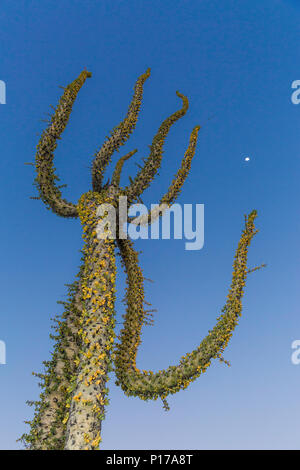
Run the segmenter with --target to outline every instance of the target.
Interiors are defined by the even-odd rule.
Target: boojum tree
[[[130,204],[137,202],[153,180],[161,164],[164,143],[171,126],[188,111],[188,98],[177,91],[183,106],[164,120],[153,139],[149,154],[128,186],[120,187],[120,177],[123,165],[137,150],[132,151],[120,158],[116,164],[111,181],[103,182],[104,174],[113,154],[125,143],[136,125],[142,99],[144,83],[151,73],[149,68],[136,82],[132,99],[125,118],[110,134],[94,157],[92,168],[92,189],[81,196],[76,205],[63,198],[53,163],[54,153],[59,139],[66,126],[79,90],[91,74],[85,70],[65,88],[46,130],[42,133],[37,149],[35,165],[36,173],[35,184],[39,192],[39,197],[54,213],[62,217],[79,218],[83,227],[84,246],[81,266],[75,282],[69,286],[69,295],[62,316],[55,318],[56,335],[50,335],[56,340],[51,360],[44,362],[45,369],[43,374],[34,374],[40,377],[43,390],[38,401],[28,403],[35,406],[33,421],[28,421],[31,430],[21,438],[27,448],[47,450],[98,450],[101,439],[101,426],[108,401],[107,375],[114,369],[117,383],[127,396],[135,396],[145,400],[161,398],[165,409],[168,409],[167,396],[186,388],[189,384],[206,371],[215,358],[224,361],[223,354],[241,315],[243,293],[248,272],[247,261],[248,248],[256,231],[254,223],[257,214],[255,210],[245,217],[245,223],[234,258],[232,280],[225,305],[213,328],[196,349],[182,357],[178,364],[158,372],[139,370],[136,365],[137,350],[141,342],[141,331],[143,324],[151,324],[151,314],[144,299],[144,278],[132,240],[120,237],[98,237],[96,231],[100,218],[97,209],[103,204],[111,204],[118,213],[119,196],[126,196]],[[170,208],[177,198],[190,170],[200,127],[196,125],[191,133],[188,146],[179,169],[160,203]],[[117,248],[127,277],[124,323],[116,342],[114,305],[116,269],[115,258]],[[128,222],[149,224],[162,215],[159,210],[141,219],[128,217]]]

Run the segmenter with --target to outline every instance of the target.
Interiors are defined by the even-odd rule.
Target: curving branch
[[[51,119],[49,126],[42,134],[39,142],[37,146],[36,161],[36,167],[37,175],[35,179],[35,184],[39,192],[40,198],[46,205],[49,208],[58,215],[65,217],[78,217],[76,206],[62,198],[60,187],[55,184],[60,179],[55,173],[55,169],[53,165],[54,152],[57,146],[57,141],[67,125],[72,109],[74,103],[78,93],[87,78],[92,76],[90,72],[84,70],[75,80],[66,87]]]
[[[196,126],[193,130],[190,137],[189,145],[186,151],[179,170],[177,172],[166,194],[162,197],[158,206],[153,209],[147,214],[142,214],[141,216],[134,218],[128,218],[128,222],[138,225],[145,225],[153,223],[158,217],[163,215],[166,210],[172,205],[177,198],[186,179],[189,173],[191,167],[191,163],[194,156],[197,142],[198,133],[200,129],[200,126]]]
[[[135,396],[145,400],[161,398],[165,399],[166,395],[175,393],[181,389],[185,389],[189,384],[206,371],[212,360],[218,358],[222,360],[222,354],[229,341],[241,315],[243,293],[248,270],[246,265],[249,246],[253,237],[257,232],[254,225],[254,221],[257,215],[256,211],[252,211],[245,219],[245,226],[240,239],[234,260],[232,282],[225,306],[215,326],[202,341],[197,349],[183,357],[178,365],[170,367],[157,373],[150,371],[140,371],[136,366],[136,360],[137,350],[140,343],[141,328],[145,317],[143,279],[142,272],[138,264],[138,256],[133,248],[131,240],[117,240],[127,276],[127,290],[126,295],[127,309],[124,322],[124,326],[119,335],[120,342],[116,347],[114,358],[117,380],[116,384],[121,386],[125,394]]]
[[[134,150],[128,153],[119,159],[115,167],[115,169],[112,177],[111,184],[115,186],[119,187],[121,174],[123,167],[124,163],[134,155],[137,151],[137,149],[134,149]]]
[[[159,168],[161,164],[164,142],[171,127],[175,122],[186,114],[189,105],[187,97],[186,97],[177,91],[176,95],[183,100],[182,108],[174,113],[162,122],[157,133],[154,137],[150,149],[150,155],[146,160],[144,165],[129,186],[125,188],[125,192],[130,203],[139,199],[140,195],[148,188]]]
[[[112,155],[115,151],[118,151],[119,147],[125,143],[134,129],[136,125],[143,95],[143,86],[146,80],[150,75],[150,67],[146,72],[139,77],[134,88],[134,94],[126,115],[125,119],[117,126],[113,130],[98,152],[95,154],[95,158],[93,162],[92,173],[92,182],[94,191],[99,191],[102,186],[102,182],[105,170],[108,164],[110,163]]]

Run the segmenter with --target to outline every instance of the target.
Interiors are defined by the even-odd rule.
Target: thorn
[[[263,264],[261,265],[248,270],[247,273],[248,274],[258,270],[267,266],[266,264]]]
[[[201,126],[202,127],[210,120],[214,118],[216,115],[216,113],[213,114],[207,118]]]
[[[163,404],[163,408],[165,411],[169,411],[170,409],[169,405],[166,399],[162,399]]]
[[[230,362],[226,360],[222,357],[219,357],[219,361],[225,363],[229,368],[231,366]]]
[[[139,169],[143,169],[143,167],[139,164],[135,162],[135,164]]]

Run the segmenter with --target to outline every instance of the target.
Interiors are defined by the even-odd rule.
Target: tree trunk
[[[70,411],[67,426],[65,445],[65,450],[97,450],[100,442],[101,421],[104,417],[104,408],[108,401],[106,397],[108,391],[106,384],[111,366],[110,354],[115,336],[114,329],[115,269],[114,239],[99,240],[95,230],[98,220],[96,213],[98,198],[91,192],[83,196],[78,204],[81,221],[83,225],[85,244],[84,250],[85,258],[85,263],[82,281],[82,300],[84,305],[79,333],[82,339],[82,348],[79,354],[77,375],[71,385],[72,395],[70,402]]]

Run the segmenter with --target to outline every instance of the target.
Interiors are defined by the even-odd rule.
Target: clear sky
[[[181,356],[195,348],[212,327],[224,304],[231,279],[232,261],[242,227],[244,214],[254,209],[258,210],[257,226],[260,231],[249,250],[249,267],[266,262],[267,268],[251,275],[246,287],[241,320],[225,353],[232,367],[216,362],[187,389],[169,398],[170,412],[164,412],[161,401],[145,402],[127,396],[110,381],[110,402],[103,428],[103,449],[299,449],[299,401],[300,367],[291,363],[291,341],[300,339],[299,284],[299,245],[300,107],[291,103],[292,81],[300,79],[300,6],[297,0],[190,1],[166,0],[101,0],[20,0],[16,2],[2,0],[0,24],[0,79],[7,84],[7,104],[0,105],[1,139],[1,255],[0,340],[5,341],[7,349],[7,365],[0,365],[0,449],[16,449],[22,447],[15,441],[27,428],[23,421],[31,417],[32,411],[24,402],[38,398],[40,391],[31,371],[41,371],[41,362],[50,358],[50,318],[62,311],[56,301],[66,299],[66,283],[72,282],[79,266],[82,243],[80,221],[60,218],[29,197],[36,194],[33,169],[23,163],[33,161],[38,138],[46,123],[40,122],[57,102],[62,91],[57,85],[67,85],[86,67],[93,75],[81,90],[68,126],[57,149],[55,163],[62,181],[69,184],[63,195],[75,202],[90,186],[90,168],[92,157],[112,128],[120,122],[126,112],[137,77],[151,66],[151,76],[144,86],[144,99],[137,128],[122,150],[126,152],[138,147],[139,152],[126,166],[123,183],[138,170],[134,163],[148,155],[148,146],[161,121],[182,105],[175,93],[177,89],[189,97],[190,108],[186,116],[174,125],[167,139],[160,175],[144,196],[145,204],[158,202],[178,168],[186,147],[191,129],[198,124],[203,125],[190,175],[178,202],[205,205],[205,244],[201,251],[186,251],[182,240],[140,240],[136,242],[145,276],[156,281],[147,285],[147,299],[158,309],[153,327],[145,326],[137,364],[142,369],[158,370],[178,362]],[[124,275],[118,268],[117,322],[123,313]]]

